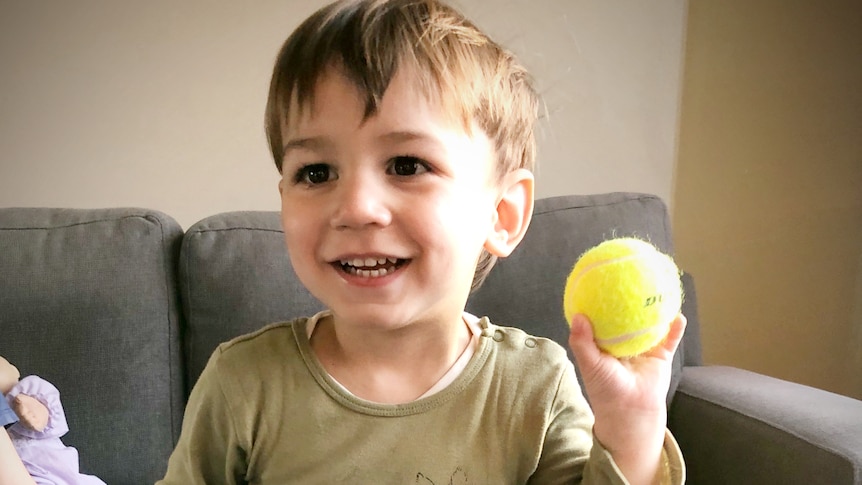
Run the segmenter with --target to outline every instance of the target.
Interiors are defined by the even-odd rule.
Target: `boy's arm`
[[[238,443],[234,419],[219,380],[218,357],[221,350],[217,349],[211,358],[192,391],[185,411],[181,434],[176,447],[170,457],[166,476],[155,485],[204,485],[211,484],[242,485],[246,483],[244,478],[245,458]]]
[[[549,417],[549,423],[546,433],[538,466],[528,482],[532,485],[595,484],[624,484],[629,483],[613,456],[593,434],[594,424],[594,417],[587,402],[582,393],[573,366],[569,363],[559,383]],[[661,474],[661,483],[680,484],[684,482],[684,466],[681,453],[669,431],[665,436],[660,454]]]
[[[630,484],[650,484],[668,481],[668,440],[676,448],[666,430],[667,415],[665,399],[670,383],[672,358],[685,329],[685,318],[681,315],[672,323],[670,332],[662,344],[641,356],[620,360],[600,351],[594,342],[590,323],[583,315],[574,317],[569,342],[579,366],[595,417],[594,438],[609,454],[621,472]],[[675,469],[673,475],[683,475],[681,460],[673,460]]]

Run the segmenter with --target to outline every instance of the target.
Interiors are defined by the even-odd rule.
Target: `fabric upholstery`
[[[181,294],[187,329],[185,335],[189,390],[194,384],[217,345],[236,336],[256,330],[269,323],[311,315],[324,308],[301,284],[292,269],[286,250],[278,212],[230,212],[208,217],[188,229],[183,242],[179,267]]]
[[[184,400],[179,345],[179,312],[174,269],[183,230],[168,216],[154,211],[131,209],[82,210],[26,208],[9,208],[0,210],[0,353],[20,369],[22,376],[37,375],[57,386],[71,431],[62,438],[65,444],[79,449],[82,472],[97,475],[109,484],[152,484],[166,466],[166,461],[178,436]]]
[[[669,426],[685,453],[689,482],[700,484],[759,484],[763,483],[798,484],[862,484],[862,403],[855,399],[731,367],[686,367],[669,415]]]
[[[703,364],[700,325],[700,320],[698,310],[696,288],[694,281],[693,276],[687,272],[683,272],[682,277],[684,296],[682,307],[682,312],[686,316],[688,323],[683,339],[680,345],[680,351],[683,357],[683,366],[698,366]]]

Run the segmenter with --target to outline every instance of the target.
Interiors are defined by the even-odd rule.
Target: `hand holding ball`
[[[591,321],[596,342],[601,349],[616,357],[631,357],[646,352],[661,342],[669,332],[670,324],[680,311],[682,300],[680,273],[671,257],[660,252],[650,243],[634,238],[619,238],[603,242],[584,253],[575,265],[567,280],[564,295],[564,311],[567,322],[571,323],[572,318],[579,313],[585,314]]]

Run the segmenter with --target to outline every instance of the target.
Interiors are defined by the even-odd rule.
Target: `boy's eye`
[[[399,156],[391,159],[389,171],[392,174],[399,176],[411,176],[421,174],[429,171],[428,165],[419,158],[411,156]]]
[[[300,168],[295,175],[294,180],[297,183],[302,183],[310,185],[315,185],[324,183],[330,181],[334,175],[329,165],[320,163],[306,165]]]

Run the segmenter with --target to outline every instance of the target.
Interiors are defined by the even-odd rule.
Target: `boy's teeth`
[[[365,267],[366,268],[371,267],[375,267],[379,265],[394,264],[399,260],[391,257],[387,258],[382,257],[380,258],[366,258],[364,259],[358,258],[351,260],[345,260],[341,261],[342,265],[347,265],[359,268]]]
[[[357,269],[353,267],[349,267],[347,271],[352,274],[362,277],[371,278],[384,276],[390,272],[387,268],[383,268],[372,270],[367,270]]]
[[[372,278],[384,276],[395,271],[398,264],[399,259],[391,257],[383,257],[379,258],[356,258],[349,260],[341,260],[340,263],[344,271],[350,274],[368,278]]]

